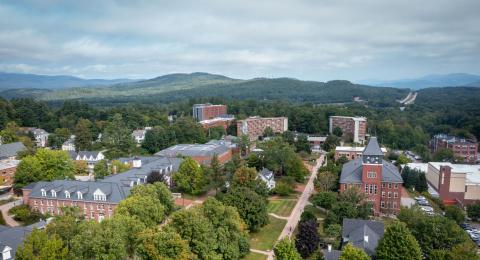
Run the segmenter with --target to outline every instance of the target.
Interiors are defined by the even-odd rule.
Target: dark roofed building
[[[26,148],[23,144],[22,142],[13,142],[15,143],[11,143],[0,145],[0,160],[9,159],[14,159],[16,158],[18,153],[22,151],[26,150]]]
[[[112,216],[115,208],[119,203],[129,195],[131,188],[137,185],[146,184],[148,175],[153,172],[157,172],[162,174],[167,185],[169,185],[172,173],[177,171],[182,160],[181,158],[174,158],[156,157],[150,159],[147,164],[142,165],[141,160],[136,161],[133,157],[133,168],[125,172],[108,176],[101,180],[93,181],[61,180],[49,181],[51,182],[43,181],[28,185],[22,189],[24,202],[33,210],[37,210],[43,214],[48,213],[55,215],[61,214],[61,207],[66,206],[78,206],[83,212],[86,219],[93,219],[99,221]]]
[[[360,219],[351,219],[343,218],[342,239],[342,243],[344,244],[351,243],[355,247],[359,248],[365,251],[369,256],[375,256],[375,251],[378,245],[379,241],[383,236],[384,232],[384,226],[383,222],[366,220]]]
[[[20,226],[18,227],[14,227],[0,226],[0,255],[2,256],[1,260],[14,259],[16,254],[17,249],[23,242],[26,236],[27,236],[32,232],[34,228],[41,229],[45,227],[46,223],[44,220],[39,222],[25,227]]]
[[[398,214],[400,209],[401,191],[403,180],[396,166],[384,159],[384,154],[381,149],[376,137],[371,137],[367,146],[361,156],[344,164],[342,170],[340,178],[340,193],[350,188],[356,188],[363,192],[367,195],[367,199],[373,203],[374,215],[385,214]]]

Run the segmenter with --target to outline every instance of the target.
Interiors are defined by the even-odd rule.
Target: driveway
[[[0,210],[5,220],[7,226],[16,227],[21,225],[13,219],[9,214],[8,216],[8,212],[12,207],[23,204],[23,200],[21,199],[14,201],[0,206]]]

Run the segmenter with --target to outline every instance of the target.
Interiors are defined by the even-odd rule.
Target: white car
[[[425,200],[427,199],[423,196],[419,196],[414,198],[416,199],[414,200]]]
[[[434,211],[432,207],[426,206],[422,206],[421,209],[422,210],[426,212],[433,212]]]

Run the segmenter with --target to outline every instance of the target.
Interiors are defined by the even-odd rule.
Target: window
[[[396,209],[397,205],[396,201],[395,203],[394,201],[392,205],[393,209]]]
[[[83,199],[83,194],[79,191],[78,190],[77,195],[78,199]]]
[[[378,189],[377,185],[374,185],[374,194],[377,194],[378,193]]]
[[[56,197],[57,195],[56,196],[56,191],[55,190],[51,190],[51,195],[52,197]]]
[[[43,200],[40,200],[40,205],[43,205]]]
[[[388,192],[388,198],[391,198],[392,197],[392,193],[390,192]]]
[[[95,216],[95,214],[92,210],[91,214],[91,218],[94,218]]]
[[[365,193],[368,194],[369,189],[369,185],[367,184],[365,184]]]
[[[41,189],[41,192],[42,196],[46,197],[46,191],[43,189]]]
[[[367,172],[367,178],[376,178],[376,172]]]
[[[65,198],[70,198],[70,192],[69,191],[65,191]]]
[[[34,200],[34,205],[37,205],[37,200]]]
[[[398,193],[396,192],[394,192],[394,198],[398,198]]]
[[[385,208],[385,202],[383,201],[381,201],[381,208]]]
[[[369,185],[369,194],[373,194],[373,191],[374,185]]]
[[[383,190],[381,193],[382,198],[383,197],[385,197],[385,192]]]
[[[388,183],[388,188],[391,189],[392,188],[392,184],[390,183]]]
[[[382,188],[385,188],[385,183],[382,183]]]
[[[398,184],[394,184],[394,189],[398,189]]]

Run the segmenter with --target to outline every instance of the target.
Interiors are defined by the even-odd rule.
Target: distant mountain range
[[[39,75],[33,74],[11,73],[0,72],[0,90],[15,89],[29,88],[40,89],[59,89],[77,87],[87,87],[111,85],[113,84],[134,81],[129,79],[114,79],[110,80],[100,79],[83,79],[78,77],[61,75],[59,76]]]
[[[369,80],[359,81],[363,84],[374,86],[388,87],[403,88],[409,88],[415,90],[434,87],[446,87],[467,86],[480,87],[480,76],[471,74],[461,73],[453,73],[455,74],[434,75],[430,75],[418,78],[410,79],[388,80]]]

